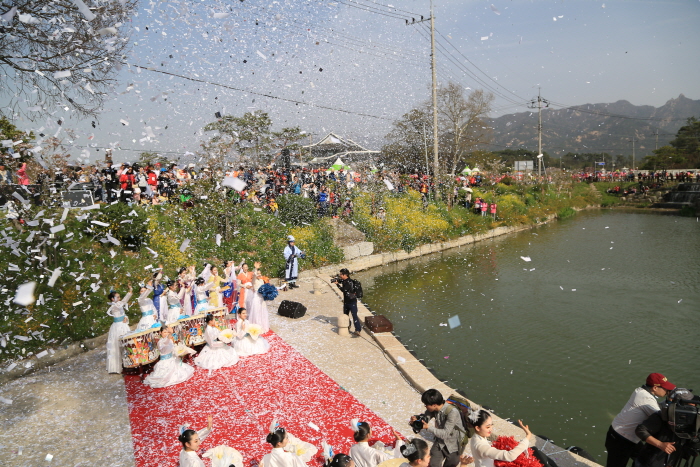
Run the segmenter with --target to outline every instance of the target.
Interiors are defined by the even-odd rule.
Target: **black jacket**
[[[355,288],[354,283],[352,279],[349,278],[344,280],[339,279],[336,286],[340,289],[343,294],[343,299],[344,303],[349,303],[356,302],[357,298],[355,294]]]
[[[676,451],[671,454],[670,456],[661,450],[645,442],[642,449],[636,459],[643,467],[663,467],[667,465],[674,465],[678,458],[687,456],[683,441],[679,437],[675,435],[668,423],[662,419],[661,412],[656,412],[650,416],[641,424],[634,431],[640,439],[644,442],[650,435],[662,442],[675,442]]]

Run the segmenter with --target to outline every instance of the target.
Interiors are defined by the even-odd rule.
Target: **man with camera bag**
[[[654,413],[636,428],[635,434],[644,442],[644,446],[634,461],[634,467],[653,467],[680,466],[682,459],[688,459],[692,456],[697,456],[700,448],[700,442],[697,437],[697,401],[689,389],[677,388],[668,395],[668,401],[661,405],[661,411]]]
[[[409,423],[413,428],[415,433],[417,428],[425,429],[435,436],[435,440],[430,452],[430,460],[429,467],[456,467],[460,462],[460,444],[465,432],[459,410],[446,403],[441,393],[435,389],[429,389],[422,394],[421,399],[426,408],[426,412],[419,416],[412,416]],[[435,418],[435,428],[429,428],[427,421],[431,418]]]
[[[331,282],[336,284],[343,294],[343,312],[345,315],[352,314],[352,318],[355,328],[354,336],[359,336],[362,329],[362,324],[358,316],[357,300],[358,298],[358,288],[355,281],[350,278],[350,273],[348,269],[344,268],[339,271],[339,275],[331,279]]]

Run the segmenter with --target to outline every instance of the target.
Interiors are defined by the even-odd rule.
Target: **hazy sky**
[[[122,68],[114,95],[107,103],[95,130],[88,121],[78,122],[66,112],[67,126],[77,129],[75,144],[102,147],[116,144],[128,150],[115,151],[115,160],[132,160],[143,150],[179,153],[197,150],[202,140],[211,136],[200,131],[218,112],[237,115],[257,109],[269,112],[275,128],[299,126],[316,138],[331,131],[377,148],[393,121],[430,96],[430,48],[428,22],[406,26],[404,18],[430,16],[429,0],[374,0],[184,1],[142,2],[138,15],[133,18],[132,49],[127,62],[235,88],[230,89],[131,67]],[[634,104],[659,106],[682,93],[692,99],[700,99],[700,27],[700,0],[654,1],[436,0],[435,11],[438,46],[438,81],[453,80],[470,89],[485,88],[497,92],[492,116],[522,111],[541,85],[543,97],[559,104],[574,105],[627,100]],[[342,112],[255,95],[250,91],[347,111]],[[27,128],[37,128],[47,122],[17,122]],[[104,153],[90,150],[89,160],[102,159]]]

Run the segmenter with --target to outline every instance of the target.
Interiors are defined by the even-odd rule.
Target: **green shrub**
[[[96,235],[101,238],[105,238],[108,234],[120,241],[123,247],[133,250],[139,250],[144,242],[148,241],[148,218],[144,207],[138,206],[130,206],[123,203],[117,203],[103,208],[99,210],[93,219],[87,220],[89,228],[93,230]],[[92,220],[108,224],[106,227],[91,223]]]
[[[310,224],[314,222],[316,218],[316,210],[313,201],[302,196],[291,194],[280,196],[276,199],[279,206],[279,217],[281,222],[295,226],[301,225],[305,223]]]
[[[576,215],[576,211],[572,208],[570,207],[566,207],[562,209],[557,213],[557,217],[560,219],[566,219],[572,217]]]

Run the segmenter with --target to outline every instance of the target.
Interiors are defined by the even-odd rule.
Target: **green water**
[[[534,432],[548,437],[561,446],[579,445],[604,464],[604,438],[611,420],[626,402],[634,388],[643,384],[648,373],[661,372],[677,385],[700,390],[700,223],[694,218],[601,211],[581,213],[571,219],[449,251],[356,274],[363,283],[366,304],[376,313],[384,314],[394,323],[395,333],[443,381],[504,417],[522,418]],[[443,325],[453,316],[458,315],[462,325],[453,329]]]

